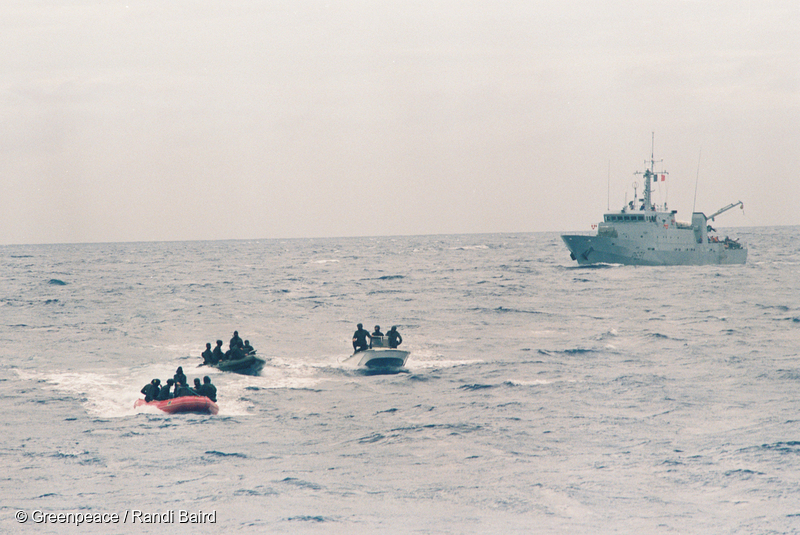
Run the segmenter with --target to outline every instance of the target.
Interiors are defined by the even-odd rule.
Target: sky
[[[250,239],[513,232],[590,231],[608,208],[619,209],[630,199],[654,140],[655,156],[669,176],[655,196],[688,221],[693,207],[708,214],[739,199],[745,206],[718,218],[716,227],[799,225],[800,95],[800,3],[796,0],[604,0],[600,2],[565,0],[427,1],[181,0],[6,0],[0,12],[0,244]]]

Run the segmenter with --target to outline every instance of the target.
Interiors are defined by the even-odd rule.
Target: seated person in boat
[[[145,401],[148,402],[152,401],[155,399],[157,399],[160,391],[160,379],[154,379],[150,383],[146,384],[141,390],[141,393],[145,395]]]
[[[202,389],[202,386],[199,378],[195,378],[194,381],[194,386],[192,389],[195,393],[197,395],[201,396],[202,394],[200,393]]]
[[[222,349],[222,344],[223,344],[222,340],[216,340],[216,346],[212,353],[212,359],[211,363],[216,364],[225,358],[225,354]]]
[[[216,396],[217,389],[211,382],[209,377],[205,376],[203,379],[203,384],[198,392],[202,396],[208,397],[211,401],[215,402],[217,401]]]
[[[176,386],[174,398],[189,396],[194,396],[199,395],[183,383],[176,382]]]
[[[213,363],[213,354],[210,343],[206,343],[206,349],[201,355],[203,359],[203,363],[204,365],[208,365]]]
[[[159,393],[157,400],[161,401],[162,400],[167,400],[172,398],[172,394],[171,390],[174,383],[174,379],[168,379],[166,385],[162,387]]]
[[[231,350],[235,347],[240,347],[240,348],[244,346],[242,339],[238,336],[238,331],[234,331],[233,336],[230,341],[229,347]]]
[[[398,331],[396,326],[392,326],[392,327],[387,334],[389,341],[389,347],[393,349],[397,348],[402,342],[402,337]]]
[[[186,385],[188,380],[182,369],[182,367],[178,367],[173,377],[175,384],[179,384]]]
[[[246,356],[242,347],[238,346],[233,346],[227,354],[227,358],[231,360],[238,360],[242,359]]]
[[[248,355],[255,352],[255,350],[250,344],[249,340],[245,340],[243,348],[242,348],[245,355]]]
[[[353,336],[353,344],[354,352],[364,351],[368,349],[367,338],[371,339],[371,335],[367,330],[363,329],[363,325],[359,323],[355,332]]]

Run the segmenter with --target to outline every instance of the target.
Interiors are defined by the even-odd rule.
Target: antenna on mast
[[[660,174],[663,181],[667,172],[662,170],[657,173],[654,171],[656,161],[654,158],[654,132],[651,133],[651,157],[648,169],[647,162],[645,162],[646,171],[642,172],[636,172],[635,174],[644,174],[644,188],[642,209],[647,210],[654,210],[655,206],[652,202],[652,187],[651,182],[655,182]],[[664,160],[658,160],[659,163]]]

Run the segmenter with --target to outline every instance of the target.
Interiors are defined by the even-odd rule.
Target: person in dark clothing
[[[375,325],[374,331],[371,335],[369,347],[372,348],[374,342],[376,347],[382,347],[382,342],[381,338],[384,336],[380,329],[380,325]],[[378,338],[378,340],[375,339]]]
[[[179,384],[186,385],[187,383],[187,378],[182,369],[182,367],[178,367],[175,374],[174,373],[173,379],[176,385]]]
[[[255,350],[250,344],[249,340],[245,340],[243,348],[242,348],[245,355],[248,355],[255,352]]]
[[[159,393],[158,400],[167,400],[172,398],[171,390],[174,383],[174,379],[168,379],[166,384],[161,389]]]
[[[158,398],[160,390],[159,385],[161,380],[157,379],[153,379],[150,383],[147,384],[142,388],[141,393],[145,395],[145,401],[150,402]]]
[[[238,331],[234,331],[233,336],[230,341],[230,348],[228,349],[232,350],[235,346],[236,347],[242,348],[244,344],[242,340],[238,335]]]
[[[206,343],[206,349],[201,355],[203,358],[203,363],[204,365],[208,365],[213,363],[213,354],[210,343]]]
[[[187,396],[193,396],[197,395],[193,390],[187,387],[185,383],[180,383],[176,382],[175,398]]]
[[[201,395],[202,386],[199,378],[195,378],[194,381],[194,386],[192,390],[198,395]]]
[[[216,346],[213,351],[212,356],[212,364],[216,364],[225,358],[225,354],[222,349],[222,344],[223,344],[222,340],[216,340]]]
[[[245,358],[245,354],[241,346],[233,346],[228,353],[228,358],[231,360],[239,360]]]
[[[203,380],[203,384],[199,393],[203,396],[208,397],[211,401],[215,402],[217,401],[216,396],[217,390],[215,386],[211,382],[209,377],[205,376]]]
[[[359,323],[355,332],[353,336],[353,344],[354,352],[357,352],[367,350],[368,348],[367,338],[371,339],[371,335],[367,330],[363,329],[363,325]]]
[[[392,328],[388,331],[387,335],[389,340],[389,347],[394,349],[398,347],[402,342],[402,337],[398,331],[396,326],[392,326]]]

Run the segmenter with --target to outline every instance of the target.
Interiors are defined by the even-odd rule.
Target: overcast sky
[[[591,230],[609,205],[616,209],[632,198],[632,184],[650,154],[651,133],[655,131],[655,152],[670,176],[657,192],[684,221],[690,219],[697,177],[697,210],[709,213],[741,199],[746,207],[717,219],[717,226],[799,225],[800,217],[800,3],[796,0],[651,0],[367,1],[6,0],[0,10],[0,244],[225,239]]]

